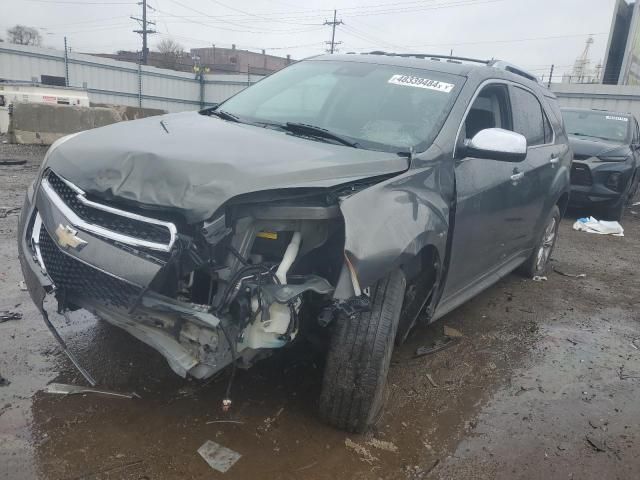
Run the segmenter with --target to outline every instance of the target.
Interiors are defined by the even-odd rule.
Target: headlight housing
[[[83,132],[77,132],[72,134],[62,137],[54,142],[49,148],[46,153],[42,162],[38,176],[34,182],[32,183],[27,192],[27,195],[30,201],[33,202],[35,192],[40,184],[44,171],[46,170],[48,161],[51,154],[61,145],[72,138]]]

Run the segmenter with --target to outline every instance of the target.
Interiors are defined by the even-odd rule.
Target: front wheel
[[[406,280],[402,271],[397,270],[375,284],[371,289],[371,306],[370,311],[360,313],[350,318],[342,315],[337,320],[327,356],[320,401],[320,414],[324,421],[340,429],[355,433],[363,432],[374,423],[383,406],[387,375],[406,288]]]
[[[531,278],[538,276],[542,276],[546,273],[550,259],[556,243],[558,235],[558,230],[561,216],[558,206],[554,206],[549,214],[542,232],[531,255],[520,269],[523,274]]]

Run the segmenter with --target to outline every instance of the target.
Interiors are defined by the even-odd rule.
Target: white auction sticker
[[[614,120],[628,122],[628,118],[627,117],[615,116],[606,116],[605,118],[608,120]]]
[[[454,84],[447,83],[419,77],[397,74],[399,75],[393,75],[387,82],[392,84],[422,88],[439,91],[445,93],[450,93],[454,86]]]

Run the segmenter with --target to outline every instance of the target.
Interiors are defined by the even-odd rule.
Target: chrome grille
[[[79,192],[70,187],[67,181],[66,182],[53,172],[49,171],[46,178],[54,190],[71,210],[84,220],[92,224],[101,226],[109,230],[125,235],[147,241],[162,243],[169,243],[171,240],[171,232],[166,226],[142,221],[116,214],[90,206],[80,200],[78,196]]]
[[[39,247],[46,270],[56,287],[75,298],[85,298],[99,301],[104,304],[119,307],[128,307],[141,292],[141,288],[120,280],[89,266],[62,252],[45,229],[41,227],[39,238]]]

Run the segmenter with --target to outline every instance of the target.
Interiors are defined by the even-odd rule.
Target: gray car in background
[[[556,98],[529,74],[504,62],[376,52],[371,54],[320,56],[293,64],[213,108],[116,124],[67,137],[50,147],[38,178],[28,191],[18,234],[20,258],[28,290],[55,336],[61,341],[47,316],[42,299],[52,293],[62,314],[83,307],[162,352],[176,373],[204,380],[229,365],[245,367],[308,334],[321,332],[330,338],[319,405],[322,418],[338,428],[361,432],[374,423],[383,406],[386,378],[394,342],[403,342],[416,321],[433,322],[517,268],[529,276],[543,275],[557,238],[558,225],[569,200],[571,153]],[[230,409],[232,372],[223,406]]]
[[[600,110],[563,108],[562,112],[574,157],[571,173],[571,192],[570,201],[573,206],[592,209],[594,214],[610,220],[620,220],[626,207],[631,203],[638,189],[640,162],[640,130],[636,119],[632,114]]]

